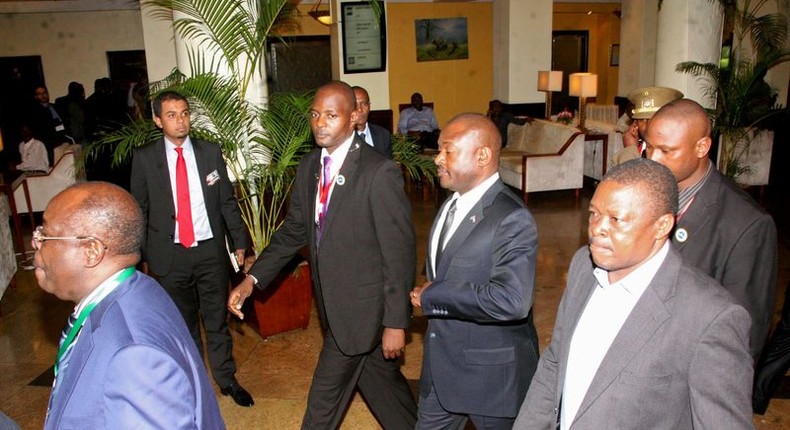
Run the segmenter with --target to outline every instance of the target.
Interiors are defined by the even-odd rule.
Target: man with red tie
[[[235,379],[236,366],[232,354],[232,339],[228,330],[225,304],[228,296],[229,262],[225,241],[227,236],[238,263],[243,264],[246,242],[246,233],[227,173],[227,169],[218,145],[190,138],[190,111],[188,101],[177,92],[167,91],[157,96],[153,103],[154,121],[163,132],[163,137],[135,151],[132,165],[131,191],[141,207],[147,226],[143,250],[143,261],[148,265],[149,273],[158,280],[179,308],[202,355],[203,348],[198,318],[203,322],[208,349],[208,358],[213,376],[223,395],[230,395],[240,406],[253,406],[253,398]]]

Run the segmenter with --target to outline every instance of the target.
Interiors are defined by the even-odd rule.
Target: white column
[[[168,75],[177,65],[172,20],[166,21],[158,17],[151,17],[151,11],[152,7],[146,1],[141,4],[141,14],[147,69],[148,77],[150,82],[154,82],[162,79]]]
[[[656,85],[674,88],[684,93],[685,97],[697,101],[706,108],[715,107],[715,99],[711,99],[705,95],[705,89],[709,84],[692,75],[675,72],[675,68],[678,63],[686,61],[694,61],[704,63],[718,63],[720,55],[723,19],[722,12],[717,2],[711,2],[707,0],[665,0],[658,14],[658,23],[655,82]]]
[[[633,89],[644,86],[653,86],[655,81],[656,45],[658,18],[658,0],[629,0],[622,2],[620,42],[620,62],[618,80],[618,96],[625,96]],[[665,5],[674,0],[664,0]]]
[[[551,0],[493,0],[493,80],[493,98],[499,99],[506,103],[539,103],[545,101],[545,94],[537,91],[537,82],[538,70],[551,70],[552,14],[553,5]]]

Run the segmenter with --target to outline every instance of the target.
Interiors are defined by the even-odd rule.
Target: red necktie
[[[188,178],[186,164],[183,155],[183,148],[179,147],[175,149],[178,155],[176,166],[176,180],[177,206],[177,216],[179,237],[181,245],[188,249],[194,242],[194,232],[191,211],[191,207]]]

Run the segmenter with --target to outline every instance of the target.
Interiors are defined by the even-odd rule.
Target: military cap
[[[683,93],[672,88],[660,87],[641,87],[630,92],[627,97],[630,102],[634,104],[632,119],[649,119],[664,105],[678,99],[683,98]]]

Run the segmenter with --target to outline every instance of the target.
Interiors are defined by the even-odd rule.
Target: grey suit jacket
[[[749,314],[730,295],[713,280],[695,269],[683,265],[677,251],[671,250],[617,335],[593,379],[570,429],[753,429],[751,409],[752,364],[748,349]],[[514,429],[554,429],[557,422],[570,342],[578,320],[597,284],[589,251],[586,245],[576,253],[569,269],[567,286],[560,304],[551,343],[541,358]]]
[[[258,288],[266,288],[287,262],[304,246],[308,245],[314,291],[323,325],[330,330],[343,354],[355,355],[369,352],[380,343],[383,327],[408,328],[411,311],[408,294],[414,285],[415,271],[415,238],[409,202],[403,188],[403,176],[398,167],[356,136],[339,173],[344,179],[343,183],[336,182],[330,198],[319,248],[316,244],[315,209],[321,150],[317,149],[304,157],[299,165],[286,220],[249,271],[258,281]]]
[[[512,418],[516,415],[538,361],[538,341],[531,314],[534,292],[537,245],[537,231],[535,221],[520,199],[507,189],[501,181],[496,181],[467,215],[447,243],[434,277],[429,257],[426,265],[432,285],[423,291],[421,298],[423,313],[430,318],[425,340],[420,390],[422,396],[428,396],[432,384],[443,407],[450,412]],[[435,220],[431,235],[440,234]],[[435,253],[429,246],[428,255]]]
[[[766,213],[744,192],[730,180],[724,177],[714,168],[707,182],[699,191],[686,213],[678,221],[672,243],[682,256],[685,264],[697,268],[715,279],[731,293],[738,303],[745,307],[752,317],[752,328],[750,334],[750,350],[755,361],[759,356],[768,334],[774,310],[777,272],[777,233],[773,219]],[[678,240],[677,231],[683,228],[687,236],[685,241]]]
[[[131,178],[131,192],[140,205],[147,227],[145,240],[143,246],[143,259],[148,263],[151,270],[158,275],[166,275],[169,271],[172,263],[176,213],[170,180],[164,139],[162,138],[134,151]],[[214,239],[213,243],[221,250],[225,249],[226,232],[229,233],[231,249],[245,249],[247,244],[247,230],[242,222],[239,209],[219,146],[208,142],[192,139],[193,146],[202,187],[205,206]],[[219,176],[219,180],[209,183],[207,176],[215,171]],[[217,262],[226,265],[228,261]],[[228,254],[225,250],[220,255]]]

